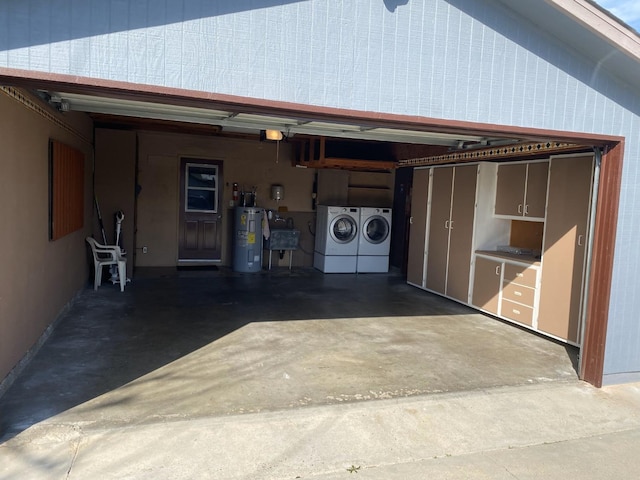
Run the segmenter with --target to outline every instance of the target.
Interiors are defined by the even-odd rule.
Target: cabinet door
[[[579,335],[584,265],[592,180],[593,155],[575,157],[555,158],[551,160],[547,216],[545,227],[538,325],[538,329],[572,342],[578,342]]]
[[[495,215],[522,216],[524,211],[524,192],[527,170],[527,165],[524,163],[518,164],[499,165],[497,176],[497,184],[495,210]]]
[[[469,286],[472,252],[473,228],[478,167],[474,165],[455,167],[452,198],[451,220],[449,224],[450,232],[446,295],[466,303],[469,301]]]
[[[494,314],[498,315],[499,295],[501,287],[501,275],[502,263],[498,261],[489,259],[482,257],[476,257],[474,273],[474,281],[472,297],[472,305],[483,309]]]
[[[442,294],[446,293],[446,281],[449,245],[449,229],[451,210],[451,200],[453,177],[453,167],[433,169],[429,234],[427,269],[426,288]]]
[[[526,217],[545,218],[545,212],[549,162],[538,162],[528,164],[526,194],[525,206],[523,212]]]
[[[407,281],[415,285],[424,286],[424,266],[425,252],[426,230],[427,207],[429,180],[429,169],[415,169],[413,175],[413,183],[411,195],[411,214],[408,252]]]

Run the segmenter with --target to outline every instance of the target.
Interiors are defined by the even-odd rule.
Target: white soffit
[[[593,2],[584,0],[545,0],[554,7],[564,12],[613,45],[624,52],[632,58],[640,62],[640,35],[629,26],[610,14]]]
[[[637,85],[637,80],[640,76],[640,35],[633,29],[606,11],[590,0],[497,0],[506,7],[556,38],[572,50],[580,53],[600,66],[606,66],[608,71],[632,85]]]

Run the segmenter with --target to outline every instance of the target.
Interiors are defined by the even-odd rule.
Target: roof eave
[[[632,28],[590,0],[543,0],[547,3],[572,18],[616,48],[637,62],[640,62],[640,35]]]

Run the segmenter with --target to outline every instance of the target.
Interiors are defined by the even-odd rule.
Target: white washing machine
[[[359,224],[360,220],[360,207],[349,207],[318,205],[317,210],[316,233],[314,252],[314,267],[326,273],[355,273],[357,266]]]
[[[356,271],[361,273],[388,272],[389,268],[390,239],[391,235],[392,209],[386,208],[360,207],[360,231],[358,240],[359,244]]]

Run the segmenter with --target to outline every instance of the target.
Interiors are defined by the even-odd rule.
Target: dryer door
[[[381,244],[388,238],[390,231],[389,223],[384,217],[378,216],[373,216],[366,221],[363,227],[363,236],[366,241],[372,244]]]
[[[331,222],[330,229],[330,235],[334,241],[340,244],[345,244],[349,243],[355,239],[357,235],[357,223],[350,215],[339,215]]]

